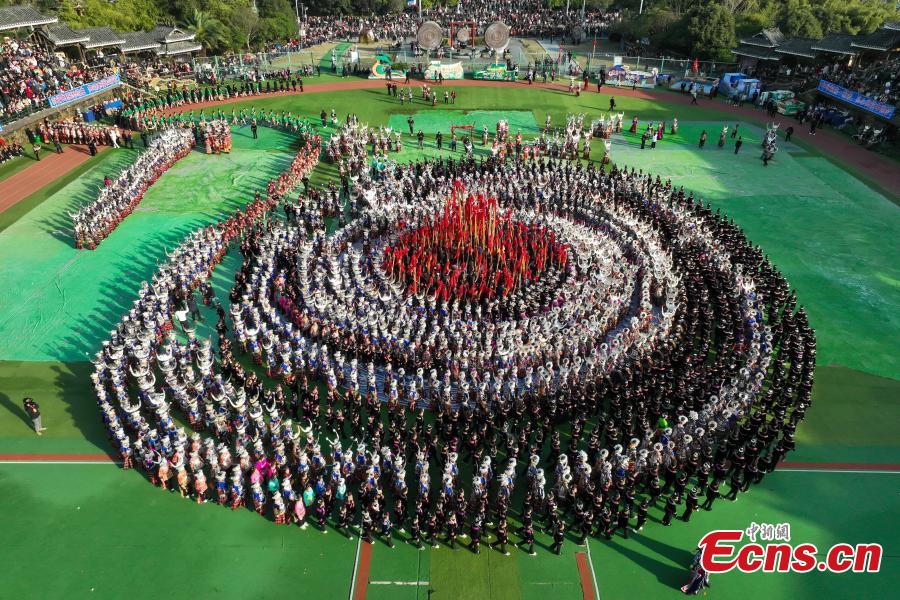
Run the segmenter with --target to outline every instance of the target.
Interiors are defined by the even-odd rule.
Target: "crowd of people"
[[[461,0],[455,7],[435,6],[426,12],[426,18],[445,24],[452,20],[464,21],[475,20],[478,33],[482,33],[492,23],[498,21],[505,23],[510,28],[510,35],[558,39],[569,39],[575,27],[581,27],[585,34],[589,31],[599,32],[608,27],[619,18],[618,10],[607,10],[587,9],[582,17],[581,6],[568,10],[564,7],[548,7],[547,3],[540,0],[526,0],[519,2],[511,0]]]
[[[496,198],[469,195],[459,186],[450,195],[440,212],[415,227],[403,226],[393,245],[385,247],[382,266],[390,278],[414,295],[424,293],[444,302],[508,298],[522,284],[540,279],[551,269],[564,269],[568,259],[567,246],[555,240],[555,233],[542,225],[526,225],[512,220],[509,213],[501,215]]]
[[[90,145],[98,146],[105,145],[116,147],[120,147],[120,142],[127,147],[131,145],[132,135],[130,131],[122,130],[118,126],[99,123],[89,123],[81,121],[76,121],[73,117],[54,122],[46,118],[33,129],[26,128],[26,136],[29,140],[42,142],[46,144],[55,143]]]
[[[325,157],[329,162],[337,163],[340,177],[344,180],[349,177],[357,177],[368,168],[368,152],[367,147],[371,146],[373,156],[384,155],[392,151],[399,152],[402,148],[400,132],[391,132],[383,127],[377,128],[370,128],[366,126],[361,126],[355,116],[350,115],[345,124],[332,134],[325,148]]]
[[[6,163],[8,161],[21,156],[25,156],[25,150],[20,143],[14,141],[9,141],[0,136],[0,164]]]
[[[304,37],[300,39],[295,39],[272,46],[272,49],[283,51],[297,50],[336,40],[347,40],[358,41],[362,32],[370,31],[376,40],[382,41],[401,40],[415,36],[418,26],[418,15],[408,12],[398,14],[358,16],[340,15],[307,16],[303,23]]]
[[[231,153],[231,130],[229,122],[224,118],[209,120],[201,120],[198,127],[198,134],[202,137],[205,148],[206,154]]]
[[[793,447],[794,431],[810,403],[816,339],[785,280],[735,224],[670,184],[645,173],[542,159],[429,160],[389,167],[379,178],[361,177],[354,193],[376,199],[355,219],[328,236],[322,215],[333,208],[339,192],[313,193],[306,184],[299,200],[286,198],[319,157],[311,139],[290,170],[268,187],[263,213],[284,202],[286,218],[234,219],[191,235],[154,277],[96,356],[93,380],[107,428],[126,465],[141,468],[153,482],[201,502],[214,501],[236,510],[245,505],[277,523],[326,526],[393,544],[398,529],[416,546],[467,539],[476,553],[488,538],[504,553],[514,537],[531,553],[539,527],[552,534],[557,553],[571,528],[579,540],[643,528],[651,511],[662,510],[664,526],[680,511],[683,521],[723,496],[733,499],[766,476]],[[214,265],[238,238],[244,259],[226,308],[215,299],[208,282]],[[196,294],[216,308],[218,348],[196,332]],[[359,123],[351,123],[330,154],[359,153]],[[182,411],[193,432],[183,431],[172,418],[172,410]],[[448,294],[424,283],[455,280]],[[487,287],[468,284],[497,278],[495,294]],[[432,247],[433,261],[417,250]],[[410,248],[399,263],[395,251]]]
[[[451,21],[475,21],[477,34],[481,35],[487,27],[496,21],[504,22],[510,29],[510,35],[563,39],[570,36],[574,27],[579,26],[584,31],[603,31],[620,17],[618,10],[586,10],[583,17],[580,6],[569,11],[560,7],[550,8],[540,0],[526,0],[520,3],[509,0],[461,0],[454,7],[435,5],[422,11],[423,20],[434,20],[448,28]],[[287,51],[301,49],[330,41],[341,40],[358,41],[362,32],[370,32],[375,40],[392,42],[398,44],[416,36],[419,24],[418,12],[408,11],[399,14],[358,16],[338,15],[308,16],[303,23],[304,38],[271,45],[270,50]]]
[[[29,41],[5,36],[0,44],[0,119],[10,121],[33,110],[46,107],[49,97],[82,84],[99,79],[111,73],[111,67],[104,65],[89,67],[84,64],[68,60]]]
[[[897,106],[900,102],[900,57],[896,56],[873,62],[866,66],[849,66],[838,63],[824,66],[819,74],[821,78],[879,101]]]
[[[128,95],[124,100],[122,109],[116,117],[119,125],[135,130],[152,130],[162,125],[169,124],[184,119],[185,113],[163,114],[171,109],[188,107],[197,104],[235,99],[247,98],[285,91],[303,92],[303,82],[299,75],[288,70],[281,72],[270,73],[257,78],[248,73],[244,80],[232,83],[189,87],[185,84],[170,83],[165,91],[153,96]],[[305,119],[290,117],[290,123],[285,123],[285,127],[306,128]],[[232,123],[236,122],[234,110],[232,110]],[[248,112],[243,108],[241,114]]]
[[[170,128],[159,133],[148,150],[140,154],[132,165],[125,170],[114,182],[107,177],[95,200],[71,214],[76,248],[94,250],[134,209],[140,202],[147,189],[168,169],[191,151],[195,143],[195,134],[190,129]]]

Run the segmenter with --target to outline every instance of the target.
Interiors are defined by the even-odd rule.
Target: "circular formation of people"
[[[366,146],[381,138],[354,120],[321,149],[341,166],[342,186],[320,193],[307,183],[322,144],[308,144],[295,161],[296,171],[241,213],[191,234],[162,265],[97,353],[92,379],[105,424],[126,468],[141,468],[153,483],[199,502],[253,510],[277,523],[336,529],[346,535],[452,546],[464,538],[475,553],[487,543],[505,553],[513,543],[534,554],[536,530],[550,533],[558,553],[568,534],[579,541],[642,529],[651,511],[662,511],[662,525],[748,490],[793,450],[795,429],[810,404],[816,349],[814,333],[786,280],[735,223],[671,183],[638,170],[519,154],[420,160],[405,165],[379,159],[378,169],[365,167]],[[234,245],[244,257],[228,299],[218,299],[210,284],[214,268]],[[335,230],[326,227],[338,201],[347,203]],[[215,325],[198,326],[204,314],[216,314]],[[302,177],[303,191],[289,193]]]

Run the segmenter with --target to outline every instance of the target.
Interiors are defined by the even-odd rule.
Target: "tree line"
[[[831,32],[855,34],[872,32],[886,20],[900,20],[896,3],[884,0],[642,0],[585,0],[588,8],[618,8],[624,17],[611,31],[627,40],[646,40],[657,49],[679,55],[719,60],[731,59],[730,51],[740,37],[752,35],[762,29],[778,26],[786,36],[820,37]],[[43,12],[57,14],[61,20],[75,28],[105,26],[121,31],[149,30],[158,23],[182,25],[195,31],[198,39],[210,54],[253,49],[265,44],[295,38],[298,33],[294,0],[36,0],[33,4]],[[302,0],[308,15],[357,15],[398,13],[409,9],[405,0]],[[441,5],[454,6],[459,0],[424,0],[423,6]],[[546,0],[547,6],[566,8],[568,0]],[[568,3],[572,11],[580,10],[583,2],[572,0]],[[22,0],[0,0],[0,5],[23,4]]]
[[[687,56],[719,60],[733,60],[729,50],[736,46],[740,37],[748,37],[765,28],[777,27],[788,37],[798,36],[820,38],[829,33],[863,34],[872,32],[885,22],[900,19],[895,3],[882,0],[645,0],[643,14],[638,14],[641,0],[620,0],[616,3],[623,11],[623,19],[613,30],[627,39],[648,40],[654,47]]]

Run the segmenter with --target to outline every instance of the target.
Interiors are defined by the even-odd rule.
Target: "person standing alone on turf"
[[[561,548],[565,538],[565,524],[561,519],[557,519],[553,529],[553,536],[554,542],[552,546],[552,551],[558,555],[561,553]]]
[[[735,143],[735,147],[734,154],[737,155],[742,145],[742,137],[739,137]]]
[[[251,129],[253,137],[253,139],[258,139],[258,125],[256,119],[254,118],[251,124]]]
[[[613,97],[611,97],[609,103],[609,109],[610,111],[614,111],[616,104],[615,98]]]
[[[704,129],[701,134],[699,141],[699,148],[703,148],[707,139],[707,133]]]
[[[42,432],[46,430],[42,425],[40,412],[38,404],[30,396],[23,399],[23,405],[26,412],[31,419],[37,435],[42,435]]]

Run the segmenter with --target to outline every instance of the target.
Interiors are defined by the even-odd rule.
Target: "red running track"
[[[576,552],[576,559],[583,595],[583,600],[596,600],[594,587],[590,570],[585,553],[583,552]]]
[[[65,146],[64,153],[45,152],[40,161],[36,161],[30,166],[0,181],[0,213],[79,166],[91,157],[87,146],[77,145]],[[106,150],[108,146],[97,146],[98,153]]]
[[[362,542],[360,552],[359,561],[357,569],[353,600],[365,600],[368,586],[372,555],[372,544],[367,542]]]

